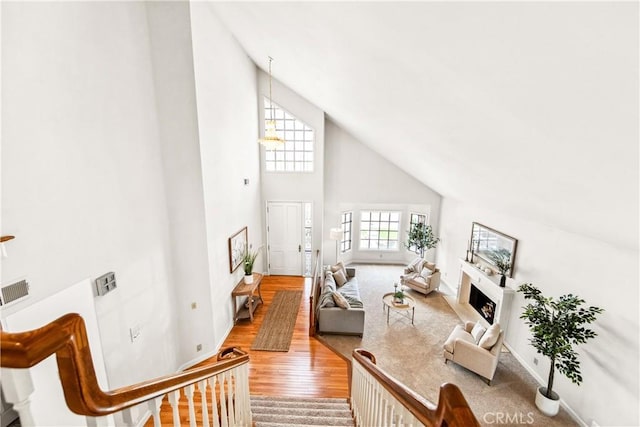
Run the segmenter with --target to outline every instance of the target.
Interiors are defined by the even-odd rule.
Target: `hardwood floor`
[[[241,348],[250,353],[250,390],[252,394],[274,396],[342,397],[348,397],[347,363],[339,356],[315,339],[308,336],[310,280],[301,277],[283,276],[265,276],[262,285],[262,293],[265,303],[256,310],[253,324],[246,320],[237,323],[225,341],[223,347],[233,346]],[[277,290],[304,290],[289,352],[250,351],[250,347],[261,325],[270,303]]]
[[[348,381],[347,362],[314,338],[308,337],[310,280],[301,277],[285,276],[264,276],[262,284],[262,295],[265,303],[255,310],[253,324],[248,320],[238,321],[221,347],[239,347],[250,354],[249,372],[250,393],[254,395],[299,397],[348,397]],[[303,290],[303,296],[301,301],[289,352],[251,351],[250,347],[262,324],[264,317],[277,290]],[[173,425],[172,411],[166,397],[162,403],[160,416],[162,425]],[[183,395],[178,406],[182,425],[188,425],[188,407]],[[198,426],[202,424],[202,416],[199,393],[194,396],[196,420]],[[145,422],[145,427],[153,427],[153,418]],[[205,364],[214,359],[208,359],[199,364]]]

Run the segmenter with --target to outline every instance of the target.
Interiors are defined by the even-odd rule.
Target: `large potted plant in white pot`
[[[408,237],[407,242],[405,245],[408,249],[413,250],[423,258],[425,251],[436,247],[437,244],[440,240],[440,238],[435,236],[431,226],[423,223],[414,223],[408,232]]]
[[[552,391],[556,369],[574,383],[579,385],[582,381],[579,359],[574,347],[596,337],[596,332],[583,326],[595,321],[597,314],[602,313],[604,309],[592,306],[583,308],[584,300],[572,294],[563,295],[556,299],[544,297],[539,289],[528,282],[519,286],[518,291],[523,293],[525,300],[532,300],[526,305],[520,318],[525,320],[532,333],[531,343],[538,353],[549,358],[550,362],[550,369],[546,387],[539,387],[536,396],[536,405],[544,415],[555,416],[559,410],[559,395]]]

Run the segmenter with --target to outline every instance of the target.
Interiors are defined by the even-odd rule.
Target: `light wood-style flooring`
[[[264,303],[255,310],[253,324],[248,320],[241,320],[233,328],[222,347],[239,347],[250,354],[249,372],[250,393],[254,395],[300,397],[348,397],[348,377],[347,362],[317,340],[308,336],[310,280],[301,277],[285,276],[264,276],[261,287]],[[251,351],[250,347],[261,326],[273,297],[278,290],[303,290],[303,296],[301,301],[289,352]],[[162,404],[160,416],[162,425],[173,425],[172,409],[165,397]],[[181,425],[188,425],[188,408],[186,400],[182,398],[179,404]],[[197,425],[201,425],[202,419],[199,392],[194,397]],[[153,427],[153,419],[149,418],[144,427]],[[216,359],[212,358],[199,363],[204,365]]]
[[[250,373],[249,377],[251,394],[275,396],[342,397],[348,397],[348,378],[346,361],[318,341],[308,336],[310,280],[301,277],[285,276],[264,276],[262,284],[262,294],[265,304],[257,308],[253,324],[246,320],[239,321],[234,327],[224,343],[222,348],[232,346],[241,348],[250,354]],[[277,290],[304,290],[289,352],[251,351],[250,347],[261,325],[270,303]]]

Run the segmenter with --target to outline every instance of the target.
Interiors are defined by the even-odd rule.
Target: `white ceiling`
[[[212,8],[258,66],[267,70],[268,56],[274,57],[273,76],[325,111],[329,117],[357,138],[443,195],[629,248],[638,249],[638,3],[520,3],[497,2],[309,3],[239,3],[211,3]]]

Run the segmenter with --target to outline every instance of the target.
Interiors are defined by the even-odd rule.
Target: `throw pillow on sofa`
[[[472,330],[471,329],[471,334],[476,344],[479,344],[484,334],[485,334],[487,330],[483,327],[479,321],[478,321],[474,326]]]
[[[336,264],[330,267],[331,272],[334,273],[338,271],[342,271],[345,277],[347,276],[346,268],[343,262],[341,261]]]
[[[425,261],[423,258],[417,257],[419,258],[414,259],[409,266],[408,266],[410,270],[418,273],[421,271]]]
[[[337,270],[337,271],[333,273],[333,277],[336,283],[337,287],[340,287],[344,285],[347,281],[347,279],[345,273],[341,270]]]
[[[433,270],[429,269],[425,266],[426,267],[423,267],[420,273],[420,277],[421,275],[425,280],[429,278],[433,273]]]
[[[336,305],[344,309],[349,309],[350,305],[346,298],[341,294],[336,291],[332,293],[332,296]]]
[[[487,350],[491,350],[493,346],[497,343],[499,337],[500,331],[500,327],[497,323],[490,326],[483,335],[478,344],[481,347]]]

